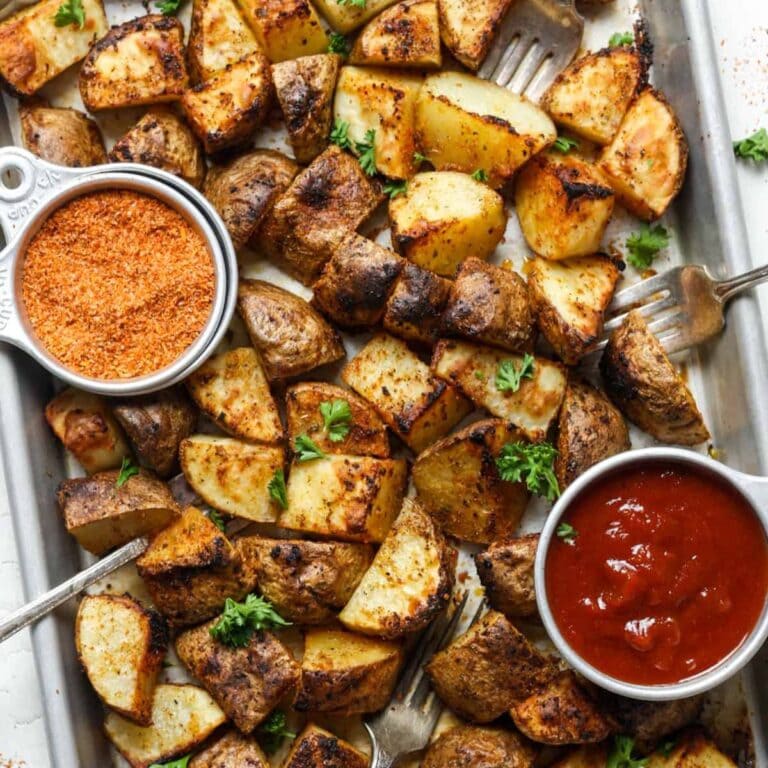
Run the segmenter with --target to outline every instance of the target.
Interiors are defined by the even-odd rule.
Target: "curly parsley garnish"
[[[169,762],[161,763],[154,763],[149,766],[149,768],[187,768],[189,762],[192,756],[191,754],[178,758]]]
[[[401,181],[394,181],[386,182],[383,186],[383,192],[391,199],[393,199],[399,195],[403,195],[407,194],[407,181],[403,180]]]
[[[82,4],[82,0],[66,0],[58,8],[54,17],[54,23],[56,27],[64,27],[70,25],[76,25],[78,29],[83,29],[85,22],[85,11]]]
[[[133,463],[130,457],[124,457],[121,466],[118,476],[115,483],[116,487],[120,488],[133,476],[139,474],[140,470],[138,466]]]
[[[579,143],[577,140],[567,137],[559,136],[552,145],[552,148],[563,154],[568,154],[571,150],[579,147]]]
[[[648,758],[633,758],[632,754],[635,742],[631,737],[620,735],[614,736],[614,744],[612,749],[608,756],[606,764],[606,768],[644,768],[648,762]]]
[[[319,409],[323,419],[325,429],[329,437],[332,442],[339,442],[345,439],[350,430],[352,421],[352,413],[348,401],[341,399],[334,399],[331,401],[325,401],[320,404]]]
[[[293,739],[297,735],[287,729],[287,723],[285,713],[280,710],[274,710],[258,728],[258,739],[262,747],[268,754],[272,754],[279,749],[284,739]]]
[[[626,261],[638,269],[649,269],[658,252],[669,245],[670,239],[668,232],[663,226],[659,225],[652,227],[645,223],[640,230],[630,235],[626,241],[626,246],[629,251]]]
[[[207,515],[211,522],[219,528],[222,532],[225,531],[225,523],[220,513],[216,509],[209,508],[207,511]]]
[[[578,531],[573,526],[564,522],[559,524],[556,530],[556,536],[566,544],[573,545],[578,535]]]
[[[363,171],[369,176],[374,176],[377,172],[375,157],[375,150],[374,146],[375,136],[375,129],[368,129],[365,134],[363,142],[355,142],[355,148],[359,155],[358,159]]]
[[[471,173],[471,178],[479,182],[488,182],[488,174],[484,169],[480,168]]]
[[[297,461],[302,462],[318,459],[325,458],[325,453],[305,434],[301,434],[295,438],[294,449],[296,455]]]
[[[163,15],[168,16],[175,15],[178,11],[182,0],[158,0],[155,4],[158,9]]]
[[[506,359],[501,361],[498,367],[495,379],[495,384],[497,389],[502,392],[506,391],[517,392],[520,388],[523,378],[533,379],[535,359],[533,355],[526,353],[519,365],[514,361],[510,359]]]
[[[253,632],[263,630],[290,626],[290,622],[285,621],[275,610],[269,601],[254,594],[249,594],[243,602],[237,602],[231,598],[226,598],[224,610],[215,625],[210,628],[210,635],[219,642],[232,647],[243,647],[247,645]]]
[[[348,149],[353,147],[348,135],[349,123],[336,118],[330,134],[330,141],[343,149]]]
[[[749,137],[733,143],[734,154],[738,157],[751,160],[758,163],[768,160],[768,133],[765,128],[762,128]]]
[[[287,508],[287,491],[284,472],[283,468],[277,468],[274,473],[268,484],[268,491],[270,498],[277,502],[283,510]]]
[[[339,54],[345,58],[349,55],[351,47],[349,42],[345,36],[334,31],[330,36],[327,50],[330,53],[334,53]]]
[[[422,154],[418,152],[413,152],[413,162],[418,165],[425,163],[423,162],[428,162],[428,158]]]
[[[609,38],[608,46],[612,48],[617,47],[634,45],[635,40],[634,35],[630,32],[627,31],[619,33],[615,33]]]
[[[534,444],[518,442],[505,444],[495,461],[500,477],[507,482],[524,482],[530,491],[553,502],[560,494],[560,490],[554,471],[554,462],[557,452],[551,444],[545,442]]]

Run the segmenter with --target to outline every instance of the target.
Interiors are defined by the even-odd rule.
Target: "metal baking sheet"
[[[681,261],[706,264],[718,276],[737,273],[751,266],[734,171],[730,139],[712,41],[706,0],[642,0],[638,10],[644,15],[656,48],[654,82],[664,91],[678,113],[690,144],[690,164],[686,185],[666,223],[673,231],[675,248],[660,268]],[[46,425],[42,410],[56,387],[48,375],[17,350],[0,346],[0,443],[27,598],[32,598],[77,571],[83,565],[83,553],[64,529],[55,505],[55,489],[60,479],[71,473],[72,466]],[[768,381],[765,346],[757,301],[749,295],[738,298],[729,309],[728,326],[721,337],[685,361],[691,383],[723,460],[736,469],[761,474],[768,472],[768,403],[762,395],[763,382]],[[101,731],[103,712],[77,662],[73,643],[73,622],[76,605],[73,601],[34,626],[32,636],[45,712],[51,764],[57,768],[110,764],[114,756]],[[748,745],[740,760],[768,768],[765,736],[768,731],[768,653],[765,648],[745,673],[710,697],[705,718],[724,744]],[[628,28],[631,0],[617,0],[614,8],[598,12],[588,26],[585,46],[598,49],[614,31]],[[47,94],[57,106],[78,106],[75,72],[69,72],[48,87]],[[7,98],[0,105],[0,145],[18,141],[15,103]],[[247,273],[266,277],[306,297],[308,291],[258,259],[243,265]],[[498,256],[518,262],[526,252],[514,216]],[[112,138],[141,114],[133,109],[100,119],[106,136]],[[139,4],[107,2],[112,23],[144,12]],[[619,241],[631,220],[618,216],[607,235]],[[539,528],[543,509],[535,505],[523,521],[526,529]],[[344,340],[350,357],[361,342],[361,337]],[[279,147],[279,137],[262,136],[259,143]],[[644,440],[633,431],[633,445]]]

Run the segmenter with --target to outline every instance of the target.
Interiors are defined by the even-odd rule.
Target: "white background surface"
[[[762,125],[768,127],[768,3],[764,0],[709,0],[714,36],[717,47],[732,136],[739,138],[750,134]],[[28,631],[24,631],[0,647],[0,768],[27,766],[31,768],[48,768],[47,747]],[[753,261],[758,264],[768,261],[768,164],[758,168],[739,162],[738,180],[746,218]],[[7,507],[4,486],[0,477],[0,616],[23,602],[17,547]],[[762,289],[763,306],[768,307],[768,286]],[[768,310],[763,319],[768,331]]]

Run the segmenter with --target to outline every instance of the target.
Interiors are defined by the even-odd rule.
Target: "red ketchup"
[[[745,640],[759,619],[768,593],[768,544],[760,521],[740,494],[713,475],[682,464],[643,463],[597,481],[572,502],[564,518],[578,533],[571,541],[554,537],[546,559],[546,589],[553,617],[565,640],[585,661],[606,674],[629,683],[648,685],[678,682],[707,670],[729,655]]]

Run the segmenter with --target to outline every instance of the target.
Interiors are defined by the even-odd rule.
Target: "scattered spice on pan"
[[[58,209],[48,218],[28,246],[22,276],[22,298],[33,331],[46,350],[64,366],[81,375],[104,380],[131,378],[153,373],[173,363],[197,338],[207,322],[213,303],[215,279],[213,262],[203,238],[179,213],[157,198],[127,190],[96,192],[78,197]]]

